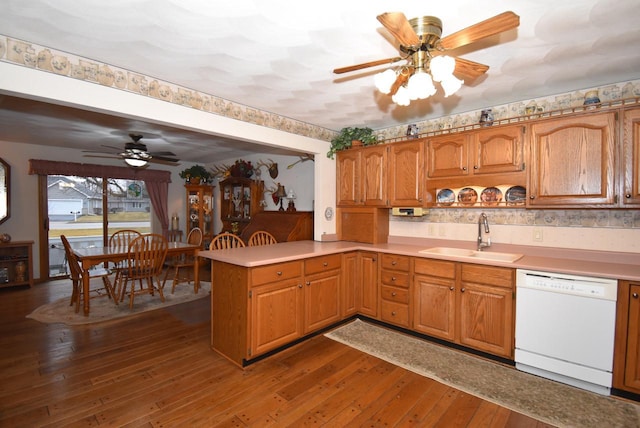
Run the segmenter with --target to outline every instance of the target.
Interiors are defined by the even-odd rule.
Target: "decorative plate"
[[[526,193],[526,189],[521,186],[513,186],[506,191],[505,198],[507,205],[521,205],[525,203]]]
[[[437,203],[445,206],[449,206],[455,202],[455,196],[454,192],[450,189],[441,189],[437,194]]]
[[[476,203],[478,197],[477,193],[473,188],[467,187],[462,189],[461,189],[458,194],[458,200],[461,204],[466,205],[471,205],[475,203]]]
[[[502,199],[502,191],[495,187],[486,187],[481,193],[480,198],[483,206],[496,206]]]

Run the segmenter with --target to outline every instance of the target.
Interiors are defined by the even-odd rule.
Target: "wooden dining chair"
[[[212,240],[209,247],[210,250],[228,249],[233,248],[245,247],[245,243],[236,235],[228,232],[224,232],[215,236]]]
[[[78,313],[80,308],[80,304],[82,300],[97,297],[102,297],[106,296],[112,299],[118,305],[118,299],[110,278],[111,272],[103,268],[97,268],[86,271],[83,270],[75,254],[72,249],[71,245],[65,235],[61,235],[60,237],[64,247],[67,261],[69,268],[70,278],[72,282],[72,295],[70,301],[70,306],[75,304],[75,312]],[[90,282],[91,287],[89,296],[84,296],[82,283],[84,275],[89,275],[90,279],[97,278],[102,279],[102,286],[96,286]]]
[[[248,246],[253,246],[270,245],[278,243],[276,239],[272,234],[267,231],[255,231],[250,237],[248,241]]]
[[[155,295],[156,290],[162,302],[164,302],[164,297],[159,279],[162,272],[164,263],[168,249],[168,241],[164,236],[157,234],[144,234],[133,240],[129,245],[127,257],[128,265],[126,269],[122,270],[120,280],[122,284],[119,288],[121,302],[127,292],[127,287],[130,286],[128,291],[130,298],[129,307],[133,308],[135,296],[141,294],[148,294]],[[140,286],[136,289],[136,281]]]
[[[108,245],[112,250],[116,250],[120,249],[124,251],[128,251],[129,245],[134,239],[142,235],[139,231],[130,229],[123,229],[115,232],[109,237]],[[117,295],[120,295],[121,291],[119,287],[121,283],[120,278],[121,272],[127,269],[127,260],[123,260],[123,261],[116,263],[112,269],[114,273],[114,285],[117,289]]]
[[[163,290],[170,272],[173,271],[173,280],[171,293],[174,293],[176,285],[181,282],[185,282],[190,283],[192,279],[196,258],[198,256],[192,255],[181,254],[170,259],[162,283]],[[187,237],[187,243],[193,245],[202,246],[203,234],[200,228],[196,227],[190,231]],[[180,277],[180,272],[182,270],[186,274],[182,277]]]

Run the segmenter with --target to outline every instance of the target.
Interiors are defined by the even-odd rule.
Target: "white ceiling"
[[[116,66],[265,111],[334,130],[347,126],[367,126],[378,129],[519,101],[640,78],[640,2],[636,0],[494,0],[490,1],[452,0],[434,2],[398,0],[337,1],[263,0],[119,0],[107,2],[103,0],[3,0],[0,15],[0,32],[5,35]],[[385,67],[338,75],[331,73],[334,68],[397,56],[396,43],[375,17],[383,12],[402,11],[409,18],[430,14],[443,20],[443,36],[508,10],[520,15],[520,27],[454,52],[460,56],[490,66],[487,75],[466,83],[458,93],[448,98],[437,95],[402,108],[394,105],[388,97],[375,91],[372,75]],[[79,127],[92,130],[103,144],[121,146],[132,129],[164,141],[183,160],[212,162],[252,151],[254,146],[221,140],[221,149],[211,150],[211,136],[200,136],[174,129],[124,120],[101,120],[98,114],[87,112],[79,122],[77,113],[51,106],[33,106],[30,102],[0,95],[0,139],[78,147],[87,144],[85,134],[71,132]],[[22,120],[30,121],[28,134],[21,125]],[[153,145],[154,150],[169,149]]]

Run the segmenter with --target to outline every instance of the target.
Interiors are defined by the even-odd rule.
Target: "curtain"
[[[150,199],[155,214],[160,221],[162,228],[162,235],[167,236],[169,221],[167,205],[168,201],[168,185],[171,181],[171,175],[170,171],[153,170],[79,163],[29,159],[29,175],[62,175],[86,177],[96,177],[122,179],[137,180],[144,180]]]

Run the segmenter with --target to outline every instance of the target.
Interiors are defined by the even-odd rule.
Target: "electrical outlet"
[[[543,230],[540,228],[537,227],[533,229],[533,241],[538,242],[543,242]]]

